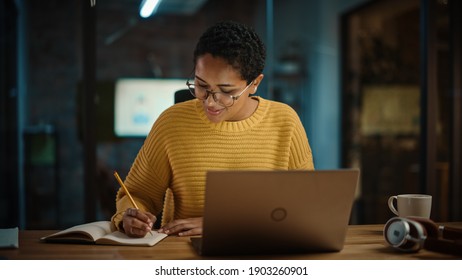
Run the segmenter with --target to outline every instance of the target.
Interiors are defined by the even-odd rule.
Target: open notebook
[[[90,223],[78,225],[41,238],[41,241],[57,243],[81,243],[105,245],[116,245],[139,246],[154,246],[168,235],[154,231],[142,238],[132,238],[121,232],[114,230],[110,221],[98,221]]]
[[[202,237],[195,237],[191,238],[194,248],[202,255],[258,254],[333,251],[339,251],[343,249],[344,242],[359,176],[359,170],[353,169],[343,170],[299,171],[211,171],[207,173],[203,233]]]

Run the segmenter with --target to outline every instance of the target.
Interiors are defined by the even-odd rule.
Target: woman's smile
[[[206,110],[207,114],[211,115],[212,116],[217,116],[221,114],[224,110],[225,109],[219,109],[211,107],[206,107]]]

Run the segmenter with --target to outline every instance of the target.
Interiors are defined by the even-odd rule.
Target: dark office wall
[[[0,1],[0,227],[16,227],[19,216],[18,190],[16,187],[18,184],[18,147],[17,98],[16,52],[17,46],[16,44],[17,40],[16,32],[17,28],[16,20],[17,10],[14,1],[8,0],[4,1]]]
[[[274,31],[275,67],[278,67],[278,60],[285,56],[295,55],[304,61],[303,89],[296,94],[303,94],[303,112],[301,118],[307,132],[313,152],[316,169],[332,169],[341,167],[340,159],[341,115],[340,70],[340,15],[346,11],[369,0],[322,0],[316,1],[286,0],[284,1],[274,1]]]
[[[83,203],[82,194],[83,182],[82,169],[83,153],[82,144],[78,136],[76,110],[76,102],[77,88],[81,75],[80,50],[81,41],[79,3],[82,1],[39,1],[27,0],[24,5],[28,15],[26,28],[20,32],[26,32],[27,42],[25,48],[27,60],[28,78],[27,82],[25,122],[28,135],[25,149],[29,151],[26,155],[25,169],[26,199],[35,194],[37,209],[31,209],[30,200],[27,206],[30,215],[41,211],[45,208],[49,207],[48,211],[55,212],[50,216],[47,212],[42,215],[35,216],[38,221],[26,221],[26,227],[35,227],[41,223],[50,226],[61,223],[65,225],[79,223],[83,214],[82,207]],[[44,136],[47,126],[52,129],[51,134]],[[47,196],[57,196],[56,200]]]

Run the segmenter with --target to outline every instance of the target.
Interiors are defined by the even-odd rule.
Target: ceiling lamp
[[[147,18],[151,16],[155,11],[159,5],[161,1],[162,0],[143,0],[140,6],[140,10],[139,13],[142,18]]]

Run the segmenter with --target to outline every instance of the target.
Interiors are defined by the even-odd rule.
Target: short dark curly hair
[[[194,65],[196,65],[197,59],[201,56],[207,54],[225,59],[230,65],[240,73],[243,79],[249,83],[253,81],[256,77],[262,73],[265,64],[266,52],[265,46],[260,38],[252,28],[240,23],[229,21],[224,21],[216,24],[207,29],[200,38],[196,46],[194,53]]]

